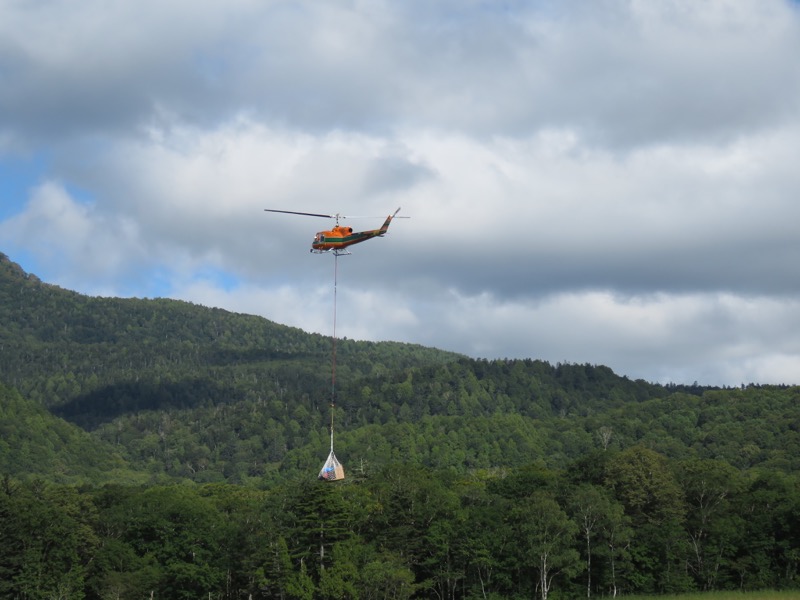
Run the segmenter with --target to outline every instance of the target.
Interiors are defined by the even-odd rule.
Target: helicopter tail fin
[[[390,224],[392,220],[397,214],[400,210],[400,206],[398,208],[393,215],[388,216],[386,220],[379,230],[379,235],[384,235],[388,230]]]

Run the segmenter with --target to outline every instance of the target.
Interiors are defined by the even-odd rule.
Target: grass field
[[[621,600],[800,600],[800,590],[791,590],[787,591],[768,591],[746,592],[712,592],[675,595],[653,596],[621,596]]]

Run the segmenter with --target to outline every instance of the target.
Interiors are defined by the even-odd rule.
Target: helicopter
[[[263,209],[267,212],[301,215],[328,218],[336,219],[336,225],[330,230],[317,232],[312,242],[310,252],[320,254],[332,251],[336,256],[352,254],[346,248],[350,246],[377,237],[383,237],[387,232],[391,221],[395,218],[411,218],[409,217],[397,217],[400,207],[393,214],[388,216],[380,229],[355,232],[351,227],[339,225],[339,219],[354,218],[338,214],[333,215],[271,209]]]

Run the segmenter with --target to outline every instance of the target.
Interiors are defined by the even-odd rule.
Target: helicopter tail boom
[[[388,230],[390,223],[400,210],[399,206],[393,215],[388,216],[386,220],[381,227],[379,231],[378,236],[383,236]]]

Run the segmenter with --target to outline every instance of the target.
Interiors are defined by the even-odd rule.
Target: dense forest
[[[337,341],[336,452],[348,473],[342,482],[320,482],[315,479],[328,451],[331,395],[331,339],[258,318],[176,301],[87,297],[43,282],[0,254],[0,579],[0,598],[432,598],[565,598],[702,590],[800,587],[800,388],[751,385],[722,389],[632,381],[600,365],[552,364],[537,360],[478,360],[413,344]]]

